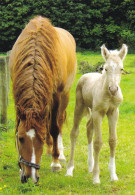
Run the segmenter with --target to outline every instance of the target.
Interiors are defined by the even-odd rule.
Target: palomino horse
[[[108,51],[104,44],[101,48],[102,55],[105,60],[104,68],[102,74],[98,73],[89,73],[82,76],[79,81],[77,86],[76,93],[76,102],[74,114],[74,122],[73,127],[70,134],[71,142],[71,151],[70,158],[68,163],[66,176],[73,176],[74,162],[74,152],[76,140],[79,133],[79,124],[82,118],[85,111],[91,111],[90,119],[87,124],[88,150],[88,166],[89,172],[93,172],[93,183],[95,184],[100,183],[99,174],[99,163],[98,165],[99,153],[102,145],[101,124],[102,120],[105,114],[107,115],[109,124],[109,136],[110,154],[109,169],[111,176],[112,181],[119,180],[116,173],[115,162],[115,152],[117,136],[116,135],[116,125],[118,118],[119,112],[118,108],[123,98],[119,85],[123,68],[123,62],[122,62],[125,57],[127,53],[127,47],[124,43],[120,51],[114,50],[116,51]],[[94,149],[95,154],[93,159],[93,143],[92,139],[95,132]]]
[[[37,182],[39,178],[38,173],[41,155],[42,156],[44,140],[46,140],[48,153],[52,153],[52,158],[53,156],[51,167],[53,171],[61,169],[61,166],[58,160],[65,160],[63,152],[63,147],[61,134],[62,132],[61,128],[65,118],[65,112],[69,98],[69,92],[75,76],[76,70],[76,55],[75,53],[76,47],[74,39],[70,33],[63,29],[53,27],[49,20],[40,16],[37,16],[29,22],[18,38],[11,52],[9,65],[13,84],[13,93],[15,102],[17,126],[16,127],[16,143],[19,154],[19,162],[21,169],[21,182],[27,182],[27,180],[31,175],[34,182]]]

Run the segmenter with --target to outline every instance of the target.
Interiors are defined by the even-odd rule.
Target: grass
[[[41,194],[50,194],[48,195],[61,194],[65,195],[68,194],[116,194],[135,194],[135,143],[134,139],[135,131],[135,64],[135,55],[128,54],[124,62],[124,68],[132,74],[126,75],[122,75],[121,86],[124,98],[123,102],[120,106],[120,113],[117,130],[118,141],[116,151],[116,165],[119,181],[114,183],[110,182],[110,177],[108,169],[109,156],[108,135],[108,125],[107,118],[105,117],[102,124],[103,145],[100,154],[99,164],[100,166],[100,173],[101,185],[92,185],[92,175],[88,173],[87,162],[87,155],[86,118],[83,119],[80,125],[80,133],[77,141],[75,153],[75,164],[74,177],[72,178],[65,177],[67,163],[62,165],[62,171],[54,173],[50,170],[51,158],[45,155],[46,147],[42,156],[40,175],[40,179],[38,184],[34,185],[30,179],[27,184],[21,184],[19,176],[19,169],[17,163],[17,152],[15,146],[15,138],[14,134],[15,120],[15,115],[13,98],[11,91],[9,94],[8,121],[8,132],[0,132],[0,194],[32,194],[36,195]],[[65,155],[68,162],[70,151],[70,140],[69,136],[73,121],[73,116],[75,101],[75,89],[78,81],[81,75],[76,73],[75,81],[71,89],[69,104],[67,110],[67,124],[64,125],[63,130],[63,138]],[[79,53],[78,51],[77,55],[78,63],[83,60],[95,64],[102,60],[101,54],[87,52]]]

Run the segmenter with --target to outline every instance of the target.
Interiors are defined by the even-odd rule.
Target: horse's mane
[[[48,19],[38,16],[31,20],[22,32],[21,36],[18,39],[16,43],[17,46],[15,58],[13,66],[12,76],[13,80],[13,91],[17,113],[17,118],[26,117],[27,125],[27,129],[28,131],[31,125],[32,129],[37,127],[37,133],[42,140],[44,132],[43,128],[43,121],[46,120],[45,117],[46,110],[52,109],[47,107],[51,105],[52,95],[56,89],[57,75],[59,75],[57,71],[58,56],[57,51],[57,45],[59,40],[55,29],[49,21]]]

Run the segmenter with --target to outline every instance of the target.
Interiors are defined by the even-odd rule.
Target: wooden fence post
[[[9,80],[8,75],[8,58],[10,57],[6,56],[2,56],[1,58],[0,56],[0,102],[1,114],[1,118],[0,123],[5,124],[6,126],[7,122],[7,113],[8,97],[8,91],[9,87],[8,78]]]

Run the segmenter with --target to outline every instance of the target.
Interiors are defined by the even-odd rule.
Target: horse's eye
[[[24,141],[24,138],[23,137],[19,137],[20,144],[21,143],[25,142]]]

